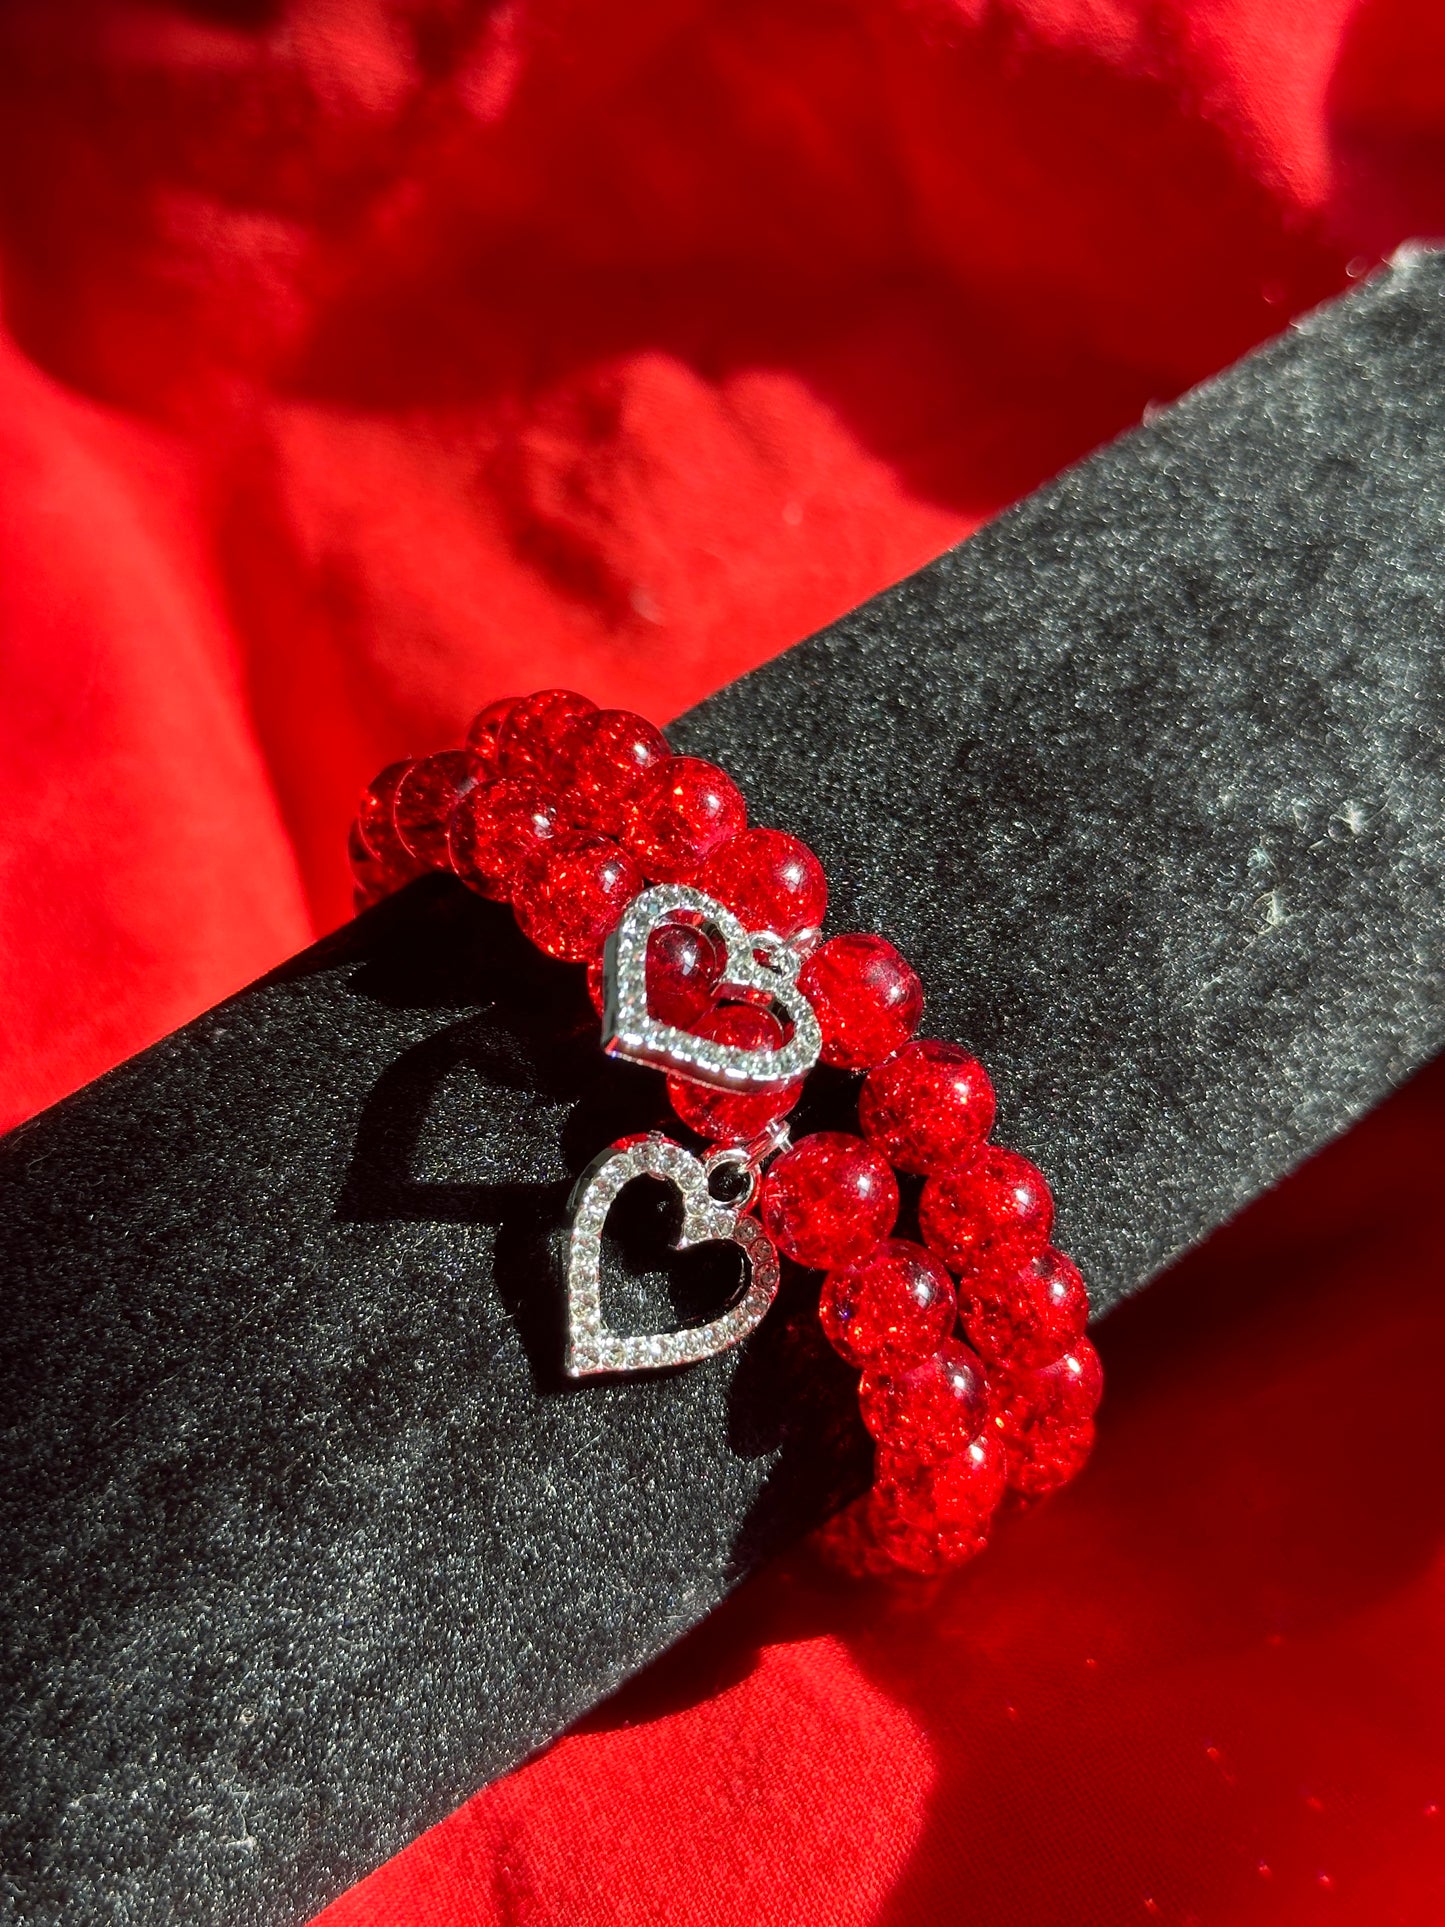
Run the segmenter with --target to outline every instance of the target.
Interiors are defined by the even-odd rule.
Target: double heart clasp
[[[804,1076],[817,1063],[822,1046],[818,1017],[797,982],[802,959],[786,941],[770,932],[750,933],[732,912],[700,890],[684,885],[657,885],[642,892],[632,901],[607,943],[604,955],[603,1046],[611,1054],[659,1068],[710,1087],[740,1092],[763,1092]],[[746,1001],[772,1008],[784,1027],[784,1041],[775,1046],[751,1048],[709,1039],[660,1020],[647,1006],[647,948],[655,930],[677,923],[694,925],[712,937],[725,951],[717,1002]]]
[[[606,1149],[580,1176],[571,1198],[567,1272],[568,1332],[564,1368],[572,1378],[663,1369],[698,1362],[736,1344],[756,1327],[773,1301],[779,1282],[778,1253],[749,1206],[763,1163],[787,1143],[786,1127],[778,1126],[752,1146],[715,1148],[704,1160],[657,1133],[625,1138]],[[605,948],[603,1042],[608,1052],[712,1087],[739,1092],[763,1092],[806,1075],[821,1055],[821,1033],[816,1013],[797,983],[802,958],[774,933],[750,933],[733,913],[697,888],[661,884],[644,891],[629,906]],[[674,1249],[683,1250],[708,1242],[732,1242],[744,1256],[744,1280],[741,1292],[721,1314],[704,1324],[670,1332],[623,1335],[612,1329],[603,1312],[601,1256],[605,1221],[624,1187],[640,1176],[662,1181],[677,1193],[682,1208]],[[773,1010],[783,1027],[781,1042],[771,1047],[747,1048],[708,1039],[663,1021],[648,1008],[647,965],[649,940],[659,927],[688,923],[712,937],[725,954],[716,994],[718,1003],[745,1001]]]

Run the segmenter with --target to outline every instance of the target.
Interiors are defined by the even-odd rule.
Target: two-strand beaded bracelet
[[[360,908],[432,869],[448,869],[482,897],[510,903],[521,930],[545,955],[585,967],[606,1051],[663,1070],[672,1109],[701,1152],[656,1132],[625,1138],[603,1151],[579,1177],[570,1201],[565,1372],[574,1378],[680,1367],[739,1343],[764,1317],[779,1287],[779,1256],[823,1273],[818,1314],[830,1344],[859,1374],[859,1410],[876,1448],[873,1488],[826,1529],[828,1550],[856,1571],[937,1573],[978,1553],[1006,1495],[1029,1502],[1066,1483],[1088,1457],[1103,1374],[1085,1332],[1089,1301],[1077,1268],[1051,1245],[1053,1203],[1043,1175],[1019,1153],[990,1143],[995,1097],[983,1064],[957,1044],[917,1038],[924,991],[911,965],[880,935],[822,935],[828,884],[816,855],[788,832],[749,825],[743,795],[719,767],[673,751],[646,719],[553,689],[490,705],[475,719],[463,748],[388,766],[365,791],[350,843]],[[743,1284],[731,1306],[706,1324],[639,1336],[614,1333],[602,1309],[601,1254],[605,1218],[623,1187],[645,1175],[673,1186],[682,1202],[678,1248],[721,1239],[741,1248]],[[787,1119],[817,1063],[858,1075],[858,1132],[820,1131],[790,1142]],[[896,1236],[901,1174],[923,1180],[916,1210],[921,1242]]]

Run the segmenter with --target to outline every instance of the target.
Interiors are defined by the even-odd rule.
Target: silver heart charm
[[[795,981],[802,961],[789,945],[772,933],[750,933],[727,908],[697,889],[681,885],[658,885],[641,892],[630,904],[605,947],[603,1045],[609,1053],[670,1071],[700,1084],[742,1092],[766,1091],[805,1075],[818,1062],[822,1039],[816,1014]],[[668,923],[690,923],[714,935],[725,946],[726,958],[718,993],[719,1001],[742,998],[767,1002],[792,1029],[782,1046],[752,1049],[708,1040],[660,1020],[648,1010],[646,976],[647,946],[654,931]]]
[[[572,1218],[567,1262],[568,1336],[563,1368],[569,1377],[663,1369],[701,1361],[742,1341],[764,1317],[778,1290],[779,1266],[776,1250],[756,1219],[745,1214],[746,1196],[731,1204],[714,1199],[709,1189],[710,1168],[719,1161],[741,1163],[737,1152],[721,1153],[706,1164],[664,1136],[649,1134],[621,1139],[596,1158],[578,1180],[570,1201]],[[745,1253],[748,1277],[746,1289],[727,1311],[705,1324],[667,1333],[620,1337],[605,1322],[601,1301],[601,1247],[603,1228],[610,1209],[627,1183],[646,1174],[674,1185],[684,1202],[681,1227],[673,1248],[681,1250],[712,1241],[732,1241]]]

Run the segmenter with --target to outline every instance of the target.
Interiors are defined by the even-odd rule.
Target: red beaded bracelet
[[[853,1571],[937,1573],[977,1554],[1006,1495],[1028,1503],[1064,1484],[1088,1457],[1103,1373],[1085,1333],[1089,1298],[1075,1265],[1050,1245],[1053,1203],[1043,1175],[1020,1154],[989,1143],[995,1097],[984,1066],[958,1045],[916,1038],[924,997],[916,972],[883,937],[857,932],[822,938],[828,884],[815,854],[787,832],[748,826],[744,799],[727,774],[703,759],[673,754],[661,732],[641,717],[557,689],[490,705],[474,719],[464,748],[389,766],[365,791],[349,844],[360,909],[428,870],[448,868],[481,896],[510,902],[520,928],[546,955],[585,966],[607,1051],[664,1069],[673,1112],[707,1147],[701,1158],[658,1132],[622,1139],[595,1158],[573,1189],[568,1257],[568,1375],[670,1368],[707,1357],[748,1335],[778,1291],[778,1255],[824,1273],[818,1316],[831,1346],[859,1373],[859,1409],[876,1448],[872,1490],[824,1528],[824,1548]],[[683,1201],[679,1246],[725,1239],[744,1251],[746,1284],[739,1299],[709,1324],[637,1337],[613,1333],[601,1312],[600,1251],[604,1220],[620,1190],[641,1174],[672,1184]],[[791,1143],[786,1120],[816,1062],[860,1075],[857,1134],[822,1130]],[[895,1236],[902,1173],[919,1180],[919,1242]]]

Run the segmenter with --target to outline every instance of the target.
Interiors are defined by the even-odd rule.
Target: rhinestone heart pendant
[[[663,1369],[701,1361],[742,1341],[763,1319],[779,1288],[779,1263],[776,1250],[756,1219],[744,1213],[754,1179],[744,1163],[748,1188],[738,1202],[722,1202],[712,1196],[708,1180],[719,1162],[739,1165],[736,1152],[702,1161],[664,1136],[649,1134],[623,1138],[603,1152],[579,1177],[570,1201],[571,1227],[567,1259],[568,1336],[563,1368],[569,1377]],[[625,1185],[643,1175],[667,1181],[682,1197],[682,1221],[673,1249],[683,1250],[715,1240],[736,1243],[744,1254],[748,1281],[741,1295],[723,1314],[704,1324],[666,1333],[621,1337],[606,1324],[601,1304],[601,1243],[606,1217]]]
[[[805,1075],[817,1063],[822,1046],[817,1016],[795,981],[802,961],[791,947],[772,933],[750,933],[728,909],[699,890],[684,885],[659,885],[643,891],[631,903],[605,946],[603,1044],[608,1053],[662,1069],[707,1086],[741,1092],[766,1091]],[[725,962],[717,994],[720,1002],[745,1000],[768,1005],[791,1029],[782,1046],[751,1048],[709,1040],[659,1020],[648,1009],[646,974],[648,943],[654,931],[669,923],[689,923],[711,934],[725,948]]]

